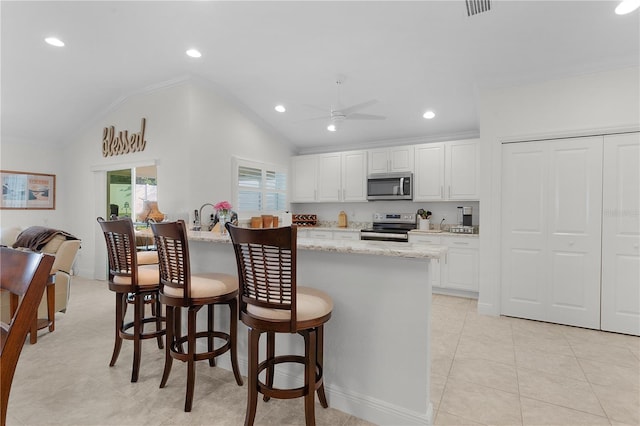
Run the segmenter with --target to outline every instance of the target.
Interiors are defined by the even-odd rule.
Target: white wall
[[[25,216],[24,210],[9,218],[2,210],[3,227],[7,223],[23,225],[42,224],[46,216],[49,225],[67,230],[83,240],[77,267],[81,276],[104,278],[106,257],[103,237],[96,222],[96,216],[106,216],[106,171],[153,163],[157,164],[159,191],[158,195],[159,209],[171,219],[183,218],[206,202],[214,203],[231,199],[231,155],[288,166],[291,152],[288,142],[275,136],[272,132],[256,122],[233,101],[220,95],[211,87],[188,81],[179,84],[127,98],[111,112],[87,126],[81,134],[71,140],[60,154],[38,164],[33,162],[33,152],[22,146],[17,145],[9,150],[2,146],[2,168],[59,174],[59,202],[56,209],[48,214]],[[102,133],[104,127],[114,125],[117,131],[139,132],[142,117],[147,119],[145,138],[147,142],[145,151],[104,158],[102,154]]]
[[[500,266],[501,180],[501,141],[529,140],[545,138],[597,134],[640,128],[640,69],[636,67],[619,70],[592,74],[518,87],[480,92],[479,108],[481,143],[481,190],[482,216],[480,220],[480,278],[479,311],[485,313],[500,314]]]

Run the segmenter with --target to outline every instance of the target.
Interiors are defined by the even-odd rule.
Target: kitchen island
[[[416,244],[363,241],[319,240],[300,238],[298,242],[298,284],[324,290],[334,299],[333,316],[325,326],[324,371],[325,388],[330,406],[379,425],[418,424],[432,424],[432,408],[430,402],[430,330],[431,288],[429,276],[430,259],[441,257],[445,249],[439,246],[428,246]],[[228,236],[206,232],[189,232],[189,238],[192,272],[216,271],[237,274],[235,258]],[[276,346],[278,352],[292,351],[299,354],[304,353],[302,337],[294,335],[278,335]],[[280,386],[299,386],[302,382],[302,372],[297,369],[286,370],[284,365],[276,374],[276,384]],[[239,361],[241,370],[245,375],[247,365],[246,326],[239,327]],[[216,315],[217,326],[226,328],[224,315]],[[218,365],[230,369],[228,357],[222,356]]]

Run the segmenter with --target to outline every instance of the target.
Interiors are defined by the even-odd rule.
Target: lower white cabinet
[[[432,286],[438,289],[452,290],[456,292],[474,293],[478,293],[478,257],[479,241],[477,237],[461,236],[418,234],[409,234],[409,242],[414,243],[436,245],[445,245],[449,249],[442,259],[431,259],[431,274],[430,278]]]
[[[360,240],[360,230],[346,231],[336,231],[325,229],[309,229],[305,230],[306,234],[305,237],[309,238],[318,239],[350,240]]]
[[[479,242],[477,238],[471,237],[453,237],[447,236],[442,238],[442,244],[448,247],[447,253],[445,255],[444,264],[441,270],[441,287],[449,289],[473,292],[478,292],[479,287],[478,284],[479,277],[478,272],[478,254]]]

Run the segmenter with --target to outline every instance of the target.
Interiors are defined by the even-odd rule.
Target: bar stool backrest
[[[114,276],[124,276],[131,277],[131,285],[136,286],[138,282],[137,277],[137,261],[135,237],[135,232],[133,227],[133,223],[130,218],[125,218],[106,221],[102,217],[98,217],[97,220],[101,227],[105,238],[109,262],[109,281],[113,282]]]
[[[240,302],[240,317],[246,325],[251,326],[253,322],[259,322],[264,328],[265,322],[277,324],[273,331],[288,332],[297,333],[296,303],[296,256],[297,230],[296,226],[262,229],[254,229],[240,228],[227,223],[227,228],[232,240],[236,257],[238,271]],[[258,307],[283,311],[290,315],[290,320],[276,321],[272,319],[265,321],[256,315],[252,315],[249,309],[251,305]]]
[[[158,253],[160,276],[161,293],[164,285],[183,290],[183,299],[191,299],[190,263],[188,242],[185,222],[181,220],[173,222],[151,223]]]

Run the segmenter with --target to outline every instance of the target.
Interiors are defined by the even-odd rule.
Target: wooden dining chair
[[[142,340],[156,338],[160,350],[164,347],[162,338],[165,334],[165,329],[161,323],[165,321],[158,298],[159,282],[159,272],[157,264],[142,264],[136,249],[135,234],[132,221],[128,218],[107,221],[100,217],[96,219],[101,226],[105,239],[107,248],[109,264],[109,289],[115,292],[116,296],[115,325],[115,337],[114,348],[109,366],[114,366],[118,358],[123,340],[132,340],[134,344],[134,351],[131,382],[137,382],[141,362]],[[125,322],[128,303],[134,304],[133,321]],[[144,325],[148,323],[155,323],[156,327],[154,331],[144,331]],[[154,303],[150,316],[146,314],[145,306],[149,302]]]
[[[315,425],[315,410],[314,405],[316,390],[322,407],[328,407],[324,389],[323,372],[323,345],[324,325],[331,317],[333,302],[330,296],[317,289],[297,286],[297,226],[263,229],[246,229],[227,224],[236,255],[239,283],[240,320],[248,327],[249,348],[248,361],[248,393],[245,425],[252,425],[255,419],[258,393],[263,394],[266,402],[272,397],[282,399],[304,397],[306,425]],[[294,362],[305,365],[304,386],[292,389],[281,389],[274,386],[275,365]],[[306,355],[275,355],[275,333],[298,333],[304,337]],[[259,339],[264,332],[267,336],[266,360],[259,361]],[[266,370],[265,381],[260,380],[260,373]]]
[[[167,328],[165,365],[160,387],[164,389],[168,380],[174,358],[187,363],[187,385],[184,411],[191,411],[193,399],[195,379],[195,361],[208,360],[211,367],[215,366],[215,357],[230,351],[231,364],[237,384],[242,386],[243,382],[239,371],[237,357],[237,336],[238,314],[237,308],[238,282],[237,277],[227,274],[214,272],[198,274],[191,274],[189,251],[186,226],[183,220],[173,222],[151,223],[158,252],[160,272],[160,287],[159,296],[161,303],[166,305]],[[214,330],[214,307],[221,305],[227,305],[229,309],[229,333]],[[198,331],[196,326],[197,314],[203,306],[207,306],[207,331]],[[181,325],[181,308],[187,308],[187,332],[184,336]],[[196,343],[197,339],[206,339],[207,351],[197,352]],[[214,348],[215,338],[225,341],[221,347]],[[183,351],[186,343],[187,351]]]
[[[37,315],[37,310],[43,295],[46,284],[49,279],[52,266],[54,262],[54,256],[34,252],[18,250],[6,247],[0,247],[0,290],[19,296],[21,300],[9,324],[0,323],[0,424],[4,426],[6,422],[7,409],[10,391],[17,363],[27,335]]]

